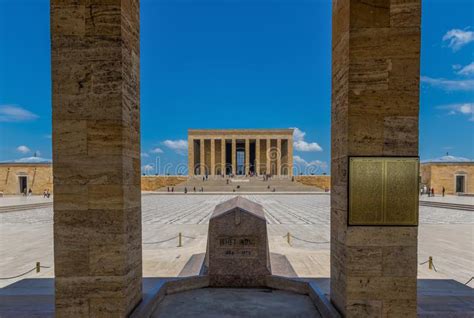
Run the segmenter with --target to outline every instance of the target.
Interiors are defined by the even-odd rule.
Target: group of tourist
[[[435,192],[434,187],[428,188],[425,184],[420,190],[420,195],[427,194],[428,197],[435,197]],[[445,195],[445,192],[446,190],[444,186],[442,188],[442,197],[446,196]]]
[[[167,187],[167,192],[174,192],[174,187]]]
[[[27,189],[25,188],[22,193],[23,196],[32,196],[33,192],[31,188]],[[51,194],[50,193],[49,189],[44,189],[43,194],[43,198],[49,198]]]
[[[204,192],[204,188],[202,186],[200,189],[196,189],[196,187],[193,187],[193,191],[196,192],[197,192],[197,190],[200,192]],[[185,194],[188,193],[188,190],[186,186],[184,189],[184,192]]]

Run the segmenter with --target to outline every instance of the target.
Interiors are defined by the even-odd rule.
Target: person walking
[[[434,197],[435,197],[435,192],[434,188],[435,187],[431,188],[431,196]]]
[[[445,195],[445,188],[443,185],[442,190],[442,197],[446,196]]]

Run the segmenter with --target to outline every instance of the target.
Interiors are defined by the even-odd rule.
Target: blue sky
[[[314,165],[321,171],[327,171],[330,158],[331,31],[331,1],[316,0],[206,1],[168,0],[141,0],[141,116],[143,165],[155,165],[158,156],[162,173],[166,165],[187,164],[186,149],[187,128],[275,128],[298,127],[300,145],[295,152],[301,165]],[[474,20],[474,0],[427,0],[423,2],[420,116],[420,155],[423,160],[439,157],[447,152],[455,156],[474,159]],[[10,161],[31,157],[34,153],[43,158],[51,158],[51,95],[50,72],[49,6],[48,0],[0,0],[0,161]]]

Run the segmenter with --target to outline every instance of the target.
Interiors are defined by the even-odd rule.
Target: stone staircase
[[[257,177],[251,177],[239,176],[235,177],[209,176],[207,180],[203,180],[203,177],[195,176],[190,178],[185,182],[174,187],[174,192],[183,193],[186,187],[189,193],[200,192],[202,188],[206,192],[273,192],[324,192],[324,190],[312,186],[304,185],[295,181],[288,177],[273,177],[266,181],[261,176]],[[160,192],[167,192],[167,186],[158,190]]]

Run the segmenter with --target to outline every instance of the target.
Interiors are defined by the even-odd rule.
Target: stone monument
[[[216,206],[209,223],[208,243],[205,262],[211,287],[258,287],[265,286],[265,277],[271,274],[270,257],[265,214],[262,206],[258,204],[238,196]]]

